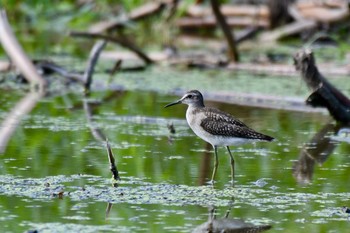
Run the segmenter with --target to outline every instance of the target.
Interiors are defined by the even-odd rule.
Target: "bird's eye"
[[[190,99],[194,96],[191,95],[186,96]]]

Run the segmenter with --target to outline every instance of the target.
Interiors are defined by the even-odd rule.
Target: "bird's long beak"
[[[178,100],[174,102],[170,103],[163,107],[165,108],[178,104],[182,103],[181,99],[179,100]]]

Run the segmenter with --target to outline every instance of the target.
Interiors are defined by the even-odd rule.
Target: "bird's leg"
[[[234,179],[234,168],[235,162],[231,152],[229,146],[226,146],[226,147],[228,151],[230,156],[231,172],[231,181],[233,185]]]
[[[218,165],[218,159],[217,150],[217,146],[213,146],[215,155],[215,158],[213,171],[211,181],[212,185],[214,182],[214,180],[216,173]]]

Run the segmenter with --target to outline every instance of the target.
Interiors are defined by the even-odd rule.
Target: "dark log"
[[[335,120],[344,124],[350,123],[350,99],[330,83],[327,80],[318,70],[315,61],[314,57],[310,49],[305,49],[300,51],[294,56],[295,68],[300,72],[303,79],[307,85],[313,92],[306,101],[308,105],[315,107],[326,107],[332,116]]]

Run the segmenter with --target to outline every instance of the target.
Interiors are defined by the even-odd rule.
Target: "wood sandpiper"
[[[229,114],[214,108],[205,107],[202,94],[197,90],[190,90],[182,98],[174,102],[168,104],[164,107],[169,107],[181,103],[189,105],[186,112],[186,119],[190,127],[195,134],[213,146],[215,154],[214,166],[212,176],[210,183],[213,183],[217,171],[218,163],[217,147],[222,145],[226,147],[230,157],[231,173],[231,180],[233,185],[234,173],[234,159],[230,150],[229,146],[238,145],[249,142],[262,141],[272,141],[274,138],[255,131]]]

